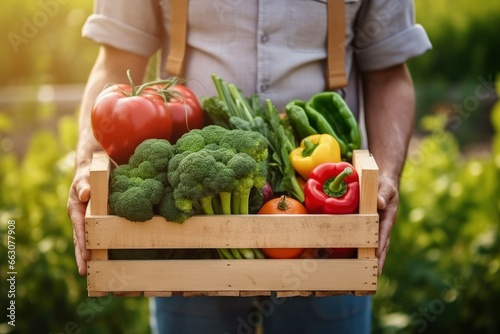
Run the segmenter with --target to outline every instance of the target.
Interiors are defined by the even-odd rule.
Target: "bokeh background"
[[[500,220],[500,102],[500,45],[498,38],[500,15],[500,1],[436,0],[415,0],[417,21],[424,25],[434,45],[434,50],[409,63],[417,91],[417,116],[411,148],[401,184],[401,205],[398,222],[393,231],[391,249],[373,304],[373,333],[500,333],[497,302],[500,298],[500,245],[498,236]],[[68,0],[17,1],[6,0],[0,12],[0,167],[0,254],[1,302],[0,333],[145,333],[149,331],[147,299],[141,298],[87,298],[86,279],[78,276],[74,260],[71,224],[66,213],[67,195],[73,172],[73,152],[77,136],[77,113],[83,87],[97,52],[97,45],[81,38],[80,28],[92,10],[92,1]],[[7,325],[7,226],[9,220],[16,220],[16,328]]]

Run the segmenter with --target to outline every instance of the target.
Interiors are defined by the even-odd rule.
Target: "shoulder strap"
[[[327,89],[332,90],[344,87],[347,85],[345,66],[345,7],[344,0],[328,0],[327,7],[328,17],[327,50],[328,54],[327,59],[326,77],[327,81]],[[184,64],[187,36],[188,0],[176,0],[171,2],[171,22],[170,51],[166,63],[166,69],[167,73],[175,76],[182,77],[184,70]]]
[[[171,75],[182,77],[184,70],[184,64],[186,45],[187,38],[188,0],[176,0],[171,2],[171,17],[170,50],[166,62],[166,72]]]
[[[328,17],[327,50],[328,54],[326,71],[327,89],[332,90],[347,86],[347,79],[345,67],[345,5],[344,0],[328,0],[327,5]]]

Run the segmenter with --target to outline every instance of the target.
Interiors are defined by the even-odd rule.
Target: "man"
[[[210,78],[212,72],[243,89],[244,96],[256,92],[264,99],[269,98],[280,110],[291,99],[305,99],[325,89],[325,70],[327,26],[326,1],[264,1],[218,0],[218,1],[190,1],[185,77],[187,85],[200,97],[214,95],[215,91]],[[366,126],[366,139],[370,151],[376,158],[380,170],[378,204],[380,219],[380,242],[377,254],[381,273],[389,246],[390,231],[396,219],[399,181],[413,125],[414,111],[414,89],[405,61],[429,50],[431,46],[424,29],[414,23],[413,2],[409,0],[345,0],[345,65],[349,84],[343,92],[351,109]],[[92,134],[89,114],[96,96],[107,83],[127,83],[126,70],[130,69],[134,82],[143,80],[150,57],[158,50],[162,51],[159,63],[162,77],[170,75],[163,70],[171,36],[176,33],[170,29],[170,1],[149,0],[109,1],[96,1],[95,12],[84,25],[83,34],[100,44],[100,51],[89,78],[81,105],[80,132],[76,158],[76,171],[68,202],[68,211],[74,226],[75,255],[80,275],[84,275],[89,254],[84,241],[84,213],[90,194],[88,179],[92,152],[101,149]],[[370,299],[366,297],[343,296],[323,298],[293,298],[273,307],[269,315],[262,309],[270,300],[237,298],[176,298],[156,299],[153,303],[153,328],[163,333],[207,333],[242,332],[252,327],[248,316],[259,310],[266,331],[281,333],[330,333],[334,329],[339,332],[369,333]]]

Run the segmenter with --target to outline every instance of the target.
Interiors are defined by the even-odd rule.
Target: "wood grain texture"
[[[350,291],[375,291],[377,286],[376,259],[365,260],[355,259],[302,259],[272,260],[218,260],[144,260],[90,261],[89,265],[88,284],[89,290],[112,292],[126,291],[130,292],[139,291],[258,291],[324,291],[332,289]]]

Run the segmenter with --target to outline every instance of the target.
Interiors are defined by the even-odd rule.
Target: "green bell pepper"
[[[338,141],[341,151],[342,160],[348,161],[352,160],[352,151],[361,147],[361,134],[357,120],[344,100],[337,92],[323,92],[313,95],[305,105],[305,111],[311,123],[315,123],[314,127],[323,133],[327,133],[333,136]]]

